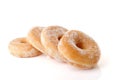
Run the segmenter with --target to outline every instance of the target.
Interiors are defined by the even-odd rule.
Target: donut
[[[76,66],[83,69],[89,69],[95,67],[98,61],[99,61],[100,55],[100,51],[98,46],[96,42],[90,37],[84,33],[80,31],[76,30],[69,30],[71,31],[67,31],[62,37],[58,44],[58,49],[61,55],[66,59],[67,59],[68,63],[74,66]]]
[[[34,47],[38,50],[43,53],[46,53],[44,48],[41,42],[41,31],[42,31],[44,27],[33,27],[28,33],[27,37],[27,41]]]
[[[24,38],[17,38],[15,39],[10,42],[8,47],[11,54],[18,57],[25,58],[37,56],[41,54],[41,52],[36,49],[30,44],[27,42],[26,38],[22,37]]]
[[[41,33],[41,42],[43,45],[47,53],[47,55],[57,60],[57,61],[64,62],[65,60],[66,59],[62,58],[62,56],[60,56],[58,49],[58,47],[57,47],[61,37],[62,37],[67,30],[67,29],[64,28],[60,26],[51,26],[44,28]]]

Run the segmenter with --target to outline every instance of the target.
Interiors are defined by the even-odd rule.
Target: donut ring
[[[72,30],[67,32],[63,35],[63,36],[59,42],[58,46],[58,50],[59,50],[62,56],[68,60],[68,63],[83,69],[87,69],[95,67],[95,66],[97,63],[99,59],[100,55],[100,51],[98,47],[98,46],[95,41],[84,33],[76,30]]]
[[[57,47],[60,40],[60,39],[67,30],[65,28],[58,26],[48,26],[50,27],[46,27],[45,30],[44,28],[41,34],[41,41],[47,53],[47,55],[48,55],[53,58],[56,59],[56,60],[62,62],[60,61],[64,62],[65,60],[65,59],[61,57],[63,56],[60,56],[58,49],[58,47]]]
[[[10,42],[8,47],[10,52],[11,52],[11,54],[18,57],[25,58],[37,56],[41,54],[42,53],[37,50],[31,45],[27,42],[26,38],[17,38],[15,39]]]
[[[42,53],[46,53],[42,44],[41,43],[41,32],[43,29],[43,27],[35,27],[33,28],[28,32],[27,39],[30,44],[38,50],[42,52]]]

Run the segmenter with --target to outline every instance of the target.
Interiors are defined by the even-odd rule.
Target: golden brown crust
[[[97,63],[99,59],[100,55],[100,51],[95,41],[91,38],[82,32],[76,30],[73,30],[66,32],[61,39],[58,45],[58,50],[60,51],[61,55],[65,56],[63,57],[67,59],[70,64],[78,66],[82,68],[86,68],[85,69],[94,67]]]
[[[9,51],[10,51],[12,55],[23,58],[25,58],[37,56],[41,54],[42,53],[37,50],[31,45],[27,42],[26,38],[17,38],[15,39],[10,42],[8,48],[9,46]]]

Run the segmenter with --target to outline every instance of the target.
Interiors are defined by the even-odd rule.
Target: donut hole
[[[59,35],[58,40],[60,40],[62,36],[60,36]]]
[[[85,48],[83,44],[84,43],[77,43],[76,46],[81,49],[85,49]]]

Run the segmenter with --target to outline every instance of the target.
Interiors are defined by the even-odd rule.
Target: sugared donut
[[[8,48],[9,46],[9,51],[10,51],[12,55],[23,58],[25,58],[37,56],[41,54],[41,52],[40,52],[33,47],[32,45],[27,42],[26,38],[17,38],[15,39],[10,42]]]
[[[47,27],[42,30],[41,37],[41,41],[47,53],[47,55],[48,55],[53,58],[57,60],[58,61],[64,61],[64,58],[61,57],[58,50],[58,44],[60,40],[60,39],[67,30],[67,29],[64,28],[59,26],[51,26]]]
[[[27,36],[27,39],[30,44],[38,50],[42,52],[42,53],[46,53],[43,46],[41,42],[41,32],[43,29],[43,27],[33,27],[29,32]]]
[[[94,40],[84,33],[76,30],[71,30],[69,31],[64,34],[59,42],[58,47],[58,49],[63,57],[67,59],[68,63],[69,63],[78,67],[85,69],[87,69],[95,67],[95,66],[97,63],[99,59],[100,55],[100,51],[98,46]]]

